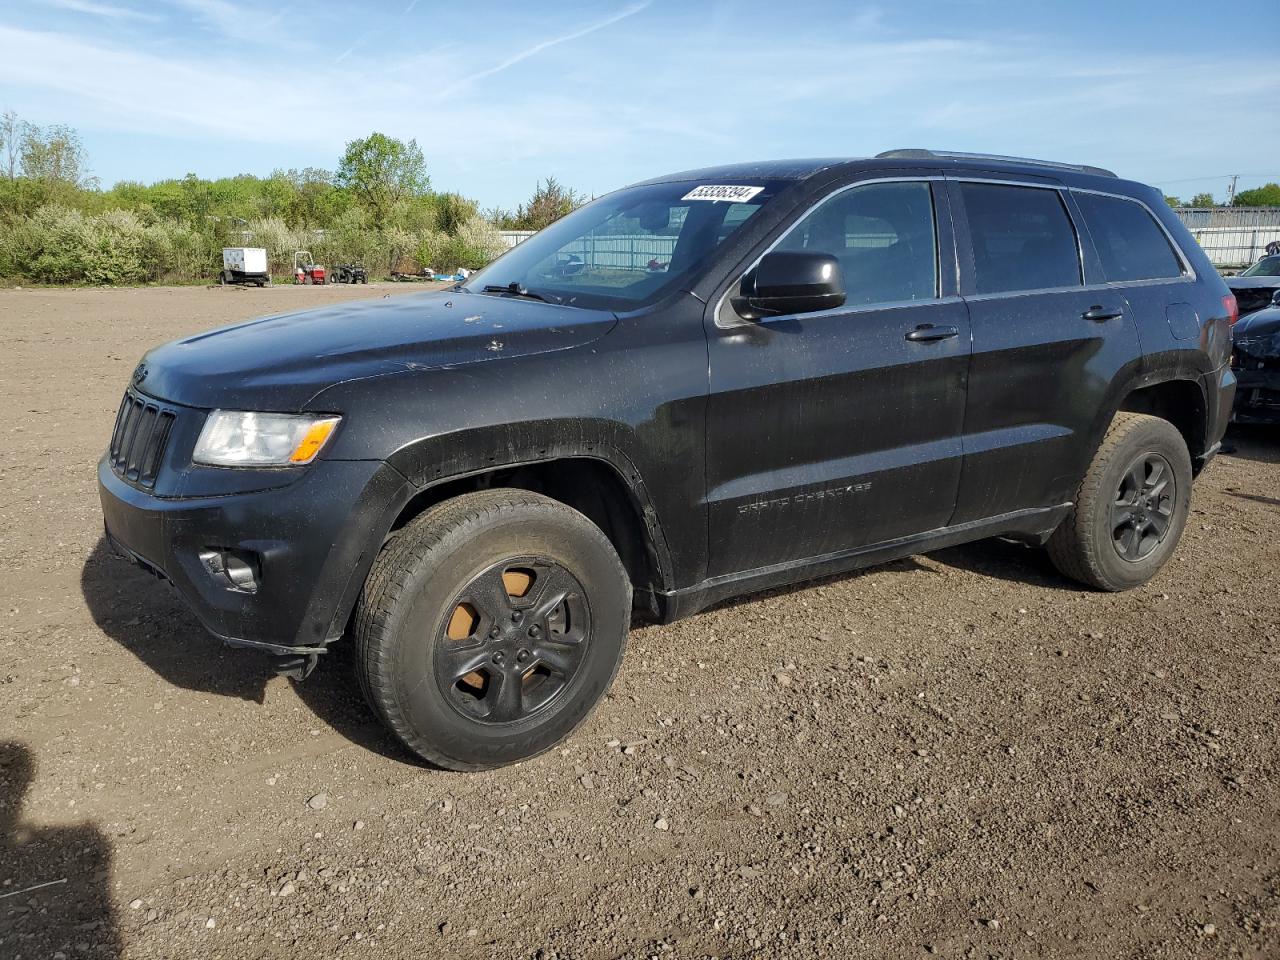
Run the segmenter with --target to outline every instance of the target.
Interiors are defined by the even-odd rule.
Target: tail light
[[[1222,298],[1222,303],[1230,325],[1234,325],[1239,320],[1239,309],[1236,297],[1232,294],[1228,294]]]

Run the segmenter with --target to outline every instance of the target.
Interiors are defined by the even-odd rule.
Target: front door
[[[874,180],[838,190],[804,214],[772,249],[821,251],[835,255],[840,263],[848,300],[842,308],[750,322],[737,319],[726,297],[709,329],[710,390],[706,444],[709,536],[709,576],[716,577],[835,554],[947,525],[954,508],[959,479],[970,331],[966,307],[957,295],[951,224],[940,179]]]

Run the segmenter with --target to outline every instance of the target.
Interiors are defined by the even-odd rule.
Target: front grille
[[[141,487],[150,488],[154,486],[163,455],[175,420],[175,414],[129,390],[125,395],[119,410],[109,449],[109,461],[114,472],[127,481]]]

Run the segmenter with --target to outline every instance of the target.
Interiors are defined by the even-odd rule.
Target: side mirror
[[[731,299],[731,304],[739,316],[747,320],[759,320],[766,317],[811,312],[839,307],[845,303],[846,298],[839,261],[830,254],[808,251],[775,251],[765,255],[756,267],[742,279],[739,293]]]
[[[1277,289],[1273,294],[1271,302],[1271,306],[1280,307],[1280,289]]]

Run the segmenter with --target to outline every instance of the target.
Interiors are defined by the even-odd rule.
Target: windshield
[[[1239,275],[1243,277],[1280,277],[1280,256],[1266,257]]]
[[[462,288],[471,293],[530,297],[568,305],[626,311],[653,303],[688,280],[706,264],[715,250],[791,181],[721,182],[711,184],[683,181],[631,187],[600,198],[540,231],[470,278]]]

